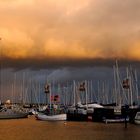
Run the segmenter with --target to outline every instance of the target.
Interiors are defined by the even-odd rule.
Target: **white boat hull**
[[[38,120],[51,121],[65,121],[66,119],[66,114],[50,115],[40,114],[40,113],[36,115],[36,117]]]
[[[134,120],[135,124],[139,124],[140,126],[140,120]]]
[[[7,113],[3,114],[0,113],[0,119],[13,119],[26,118],[28,117],[28,113],[21,113],[9,114],[5,114]]]
[[[135,115],[134,123],[136,124],[140,124],[140,112],[137,112],[136,117]]]
[[[106,119],[102,121],[106,123],[106,124],[109,123],[120,123],[125,122],[125,119],[123,118],[119,118],[121,119]],[[128,122],[129,120],[127,117],[126,121]]]

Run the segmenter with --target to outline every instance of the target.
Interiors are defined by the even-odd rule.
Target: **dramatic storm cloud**
[[[131,1],[133,0],[61,0],[0,0],[0,35],[1,39],[0,44],[3,63],[7,63],[3,66],[23,68],[28,67],[41,68],[65,66],[87,66],[94,65],[98,63],[103,65],[105,61],[115,60],[116,58],[139,63],[140,59],[140,7],[140,0]],[[102,62],[101,64],[101,60],[105,60]]]

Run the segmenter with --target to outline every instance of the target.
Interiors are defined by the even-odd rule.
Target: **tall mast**
[[[138,97],[139,99],[138,94],[138,82],[137,75],[137,71],[135,69],[134,75],[135,73],[134,77],[135,75],[135,80],[136,92],[136,98],[138,104]]]
[[[118,96],[117,101],[118,105],[121,105],[121,101],[120,88],[120,81],[119,72],[118,61],[116,59],[116,71],[117,77],[116,75],[117,81],[117,92]]]
[[[75,107],[76,103],[75,99],[76,93],[75,94],[76,90],[76,86],[75,88],[76,84],[75,86],[75,79],[73,82],[74,86],[73,88],[74,92],[73,90],[74,96],[73,95],[74,101],[74,105]]]
[[[88,92],[87,94],[88,90],[87,87],[88,89],[88,84],[86,80],[85,81],[85,86],[86,98],[86,107],[88,107]]]

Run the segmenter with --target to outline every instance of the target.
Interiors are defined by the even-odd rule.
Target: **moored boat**
[[[26,118],[28,117],[28,113],[20,111],[16,111],[12,109],[3,109],[5,110],[1,110],[0,115],[0,119],[13,119]]]
[[[134,120],[135,124],[140,124],[140,112],[137,112]]]
[[[51,115],[47,115],[42,113],[38,113],[36,116],[36,117],[38,120],[51,121],[65,121],[66,119],[66,114],[61,114]]]
[[[1,106],[0,113],[0,119],[12,119],[27,118],[28,116],[28,112],[20,106],[16,104],[12,104],[11,105],[10,100],[7,100],[5,104]]]
[[[115,118],[117,119],[103,119],[103,122],[107,123],[105,124],[110,123],[122,123],[126,121],[127,121],[128,122],[129,122],[129,118],[126,118],[127,119],[125,120],[125,118]]]

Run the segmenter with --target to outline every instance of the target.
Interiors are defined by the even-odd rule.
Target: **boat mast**
[[[137,71],[135,70],[134,74],[135,80],[136,92],[136,98],[138,104],[138,98],[139,100],[138,93],[138,82],[137,75]]]
[[[118,106],[122,105],[121,104],[121,102],[122,98],[121,100],[120,89],[120,81],[119,72],[118,61],[116,59],[116,75],[117,73],[116,77],[117,81],[116,80],[117,86],[117,92],[118,96],[117,101]]]
[[[76,92],[75,94],[76,90],[76,86],[75,88],[76,84],[75,86],[75,79],[73,82],[74,86],[73,91],[74,89],[73,94],[74,92],[74,98],[73,96],[74,100],[74,107],[76,104],[75,100]]]
[[[88,93],[87,95],[88,89],[88,83],[85,79],[85,86],[86,98],[86,106],[88,109]]]
[[[50,112],[51,110],[51,93],[52,95],[51,91],[52,93],[51,88],[51,84],[49,85],[50,87],[50,98],[49,96],[50,102]]]

